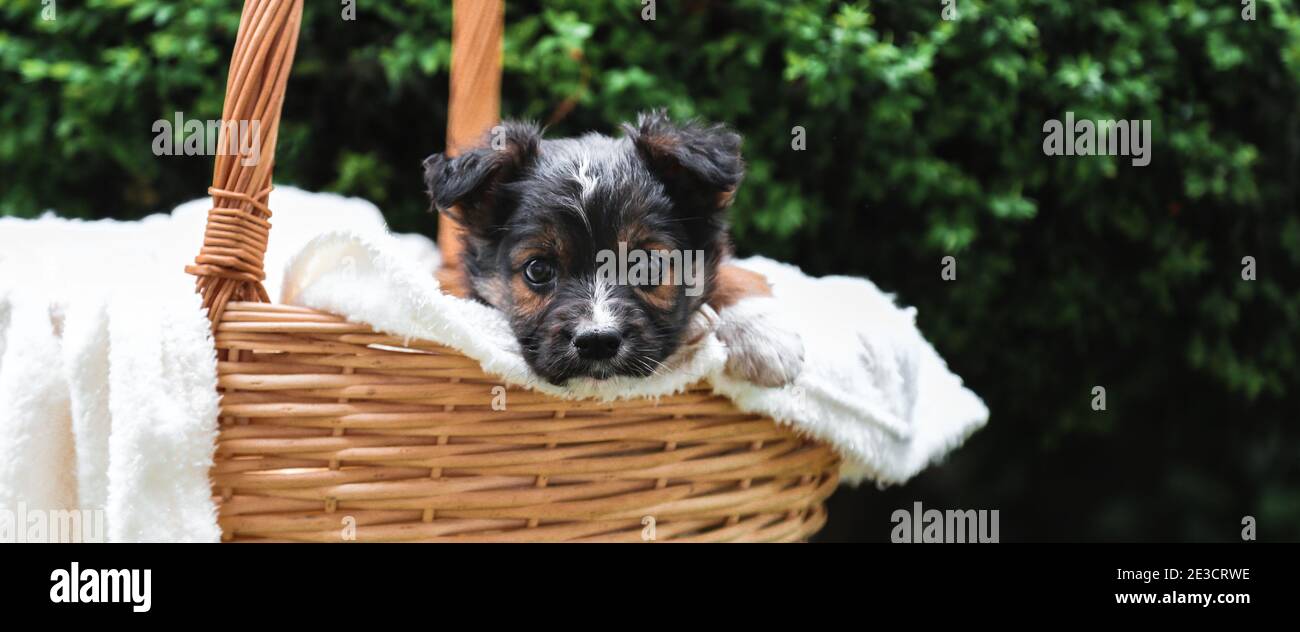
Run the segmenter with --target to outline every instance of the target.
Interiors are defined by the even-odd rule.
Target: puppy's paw
[[[801,336],[777,317],[770,298],[747,298],[719,311],[719,324],[716,335],[726,347],[728,356],[725,370],[732,376],[764,386],[777,387],[792,383],[802,371],[804,360],[804,347]]]

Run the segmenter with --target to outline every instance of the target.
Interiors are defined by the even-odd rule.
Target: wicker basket
[[[229,73],[223,120],[258,120],[264,132],[259,163],[245,167],[236,156],[218,156],[211,193],[214,199],[202,250],[191,267],[214,327],[222,403],[221,427],[212,477],[224,541],[800,541],[815,533],[827,519],[822,503],[837,485],[838,459],[831,450],[767,419],[740,411],[702,385],[678,396],[613,402],[569,401],[503,386],[466,356],[437,343],[402,340],[321,311],[271,304],[261,284],[270,213],[266,205],[279,116],[301,18],[301,0],[247,0]],[[457,1],[450,141],[478,136],[496,117],[502,9],[500,0]],[[454,236],[443,232],[439,242],[454,255]]]

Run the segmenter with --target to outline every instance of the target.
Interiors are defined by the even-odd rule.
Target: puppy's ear
[[[705,213],[720,211],[728,206],[744,175],[744,165],[741,156],[741,137],[723,125],[708,125],[694,120],[679,124],[672,122],[663,110],[640,114],[636,125],[625,124],[623,128],[650,170],[657,175],[667,188],[670,196],[674,196],[689,208]]]
[[[451,218],[477,236],[485,236],[506,222],[512,205],[504,197],[503,185],[515,180],[535,161],[543,131],[533,122],[506,122],[489,131],[482,146],[465,152],[453,158],[441,153],[430,156],[423,162],[427,191],[437,211]]]

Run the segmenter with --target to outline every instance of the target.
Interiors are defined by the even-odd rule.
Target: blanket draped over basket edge
[[[217,432],[216,358],[210,330],[198,296],[89,292],[71,301],[60,300],[36,289],[0,287],[0,541],[215,542],[220,536],[208,478]]]

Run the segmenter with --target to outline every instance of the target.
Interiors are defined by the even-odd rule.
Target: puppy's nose
[[[602,360],[612,358],[617,354],[623,338],[615,329],[599,329],[580,332],[574,339],[573,343],[576,348],[580,358],[588,360]]]

